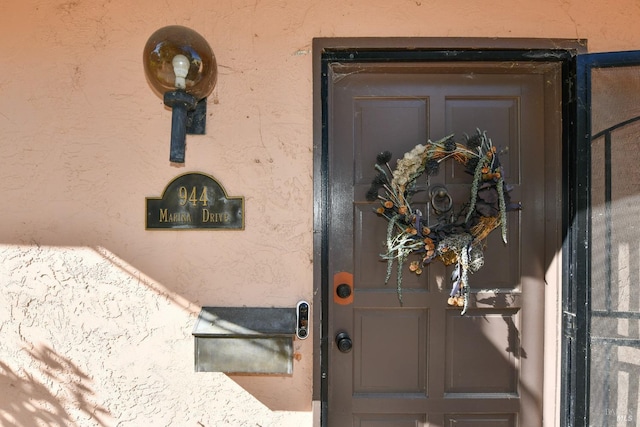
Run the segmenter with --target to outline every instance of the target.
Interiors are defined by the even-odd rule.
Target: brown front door
[[[327,312],[328,357],[327,426],[390,427],[421,426],[518,427],[542,426],[545,276],[550,240],[557,238],[557,175],[559,159],[559,71],[554,64],[478,63],[366,63],[338,64],[329,65],[327,96],[328,153],[327,216],[328,277],[331,282]],[[500,151],[507,182],[513,185],[512,200],[521,201],[523,210],[508,214],[508,245],[504,245],[497,230],[487,239],[484,268],[471,276],[471,297],[468,312],[462,317],[459,309],[447,307],[450,269],[435,261],[420,277],[404,270],[402,306],[397,297],[395,272],[385,286],[386,264],[378,256],[384,252],[387,222],[372,212],[377,202],[367,202],[365,195],[375,174],[376,154],[386,150],[393,152],[392,164],[417,144],[454,134],[461,140],[464,133],[473,134],[477,128],[485,131]],[[434,215],[429,202],[429,187],[444,185],[458,210],[468,199],[471,178],[452,162],[444,162],[438,175],[418,181],[423,190],[413,200],[424,214]],[[342,299],[333,286],[353,281],[353,295]],[[353,345],[339,348],[334,337],[342,333]]]

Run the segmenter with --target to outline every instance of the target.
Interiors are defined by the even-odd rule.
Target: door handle
[[[336,335],[335,340],[337,347],[340,352],[347,353],[351,351],[353,343],[349,335],[345,332],[340,332]]]

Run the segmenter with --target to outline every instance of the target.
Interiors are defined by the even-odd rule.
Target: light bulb
[[[186,89],[186,78],[188,74],[190,66],[189,59],[183,55],[179,54],[173,57],[172,64],[175,76],[175,87],[179,89]]]

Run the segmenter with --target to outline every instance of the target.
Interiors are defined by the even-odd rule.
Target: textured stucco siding
[[[311,416],[307,413],[288,414],[272,411],[225,375],[216,373],[194,373],[191,332],[194,317],[182,307],[183,303],[147,277],[127,271],[128,267],[104,249],[39,247],[33,246],[0,246],[0,277],[4,277],[0,313],[0,424],[28,426],[44,425],[215,426],[296,426],[308,424]]]

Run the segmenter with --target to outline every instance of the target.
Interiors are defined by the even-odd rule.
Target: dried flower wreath
[[[380,200],[381,204],[375,211],[388,221],[386,241],[387,252],[380,257],[388,262],[385,284],[389,281],[395,260],[397,264],[397,289],[399,301],[402,305],[402,269],[410,255],[418,255],[418,260],[411,261],[408,269],[418,275],[422,273],[422,268],[435,259],[439,259],[446,265],[455,265],[451,276],[452,288],[447,304],[463,308],[462,315],[466,314],[469,298],[468,276],[484,265],[483,242],[494,229],[501,226],[502,240],[507,243],[506,211],[520,209],[519,204],[511,204],[509,196],[510,187],[505,184],[496,148],[484,132],[478,131],[470,137],[465,135],[464,144],[455,142],[453,134],[434,142],[428,140],[425,145],[419,144],[398,161],[394,171],[389,166],[392,155],[388,150],[379,154],[375,167],[378,172],[365,198],[370,201]],[[470,199],[457,214],[441,216],[436,224],[428,224],[422,213],[411,206],[411,200],[416,191],[416,180],[425,172],[429,177],[438,173],[440,162],[452,159],[464,166],[466,171],[473,176]]]

